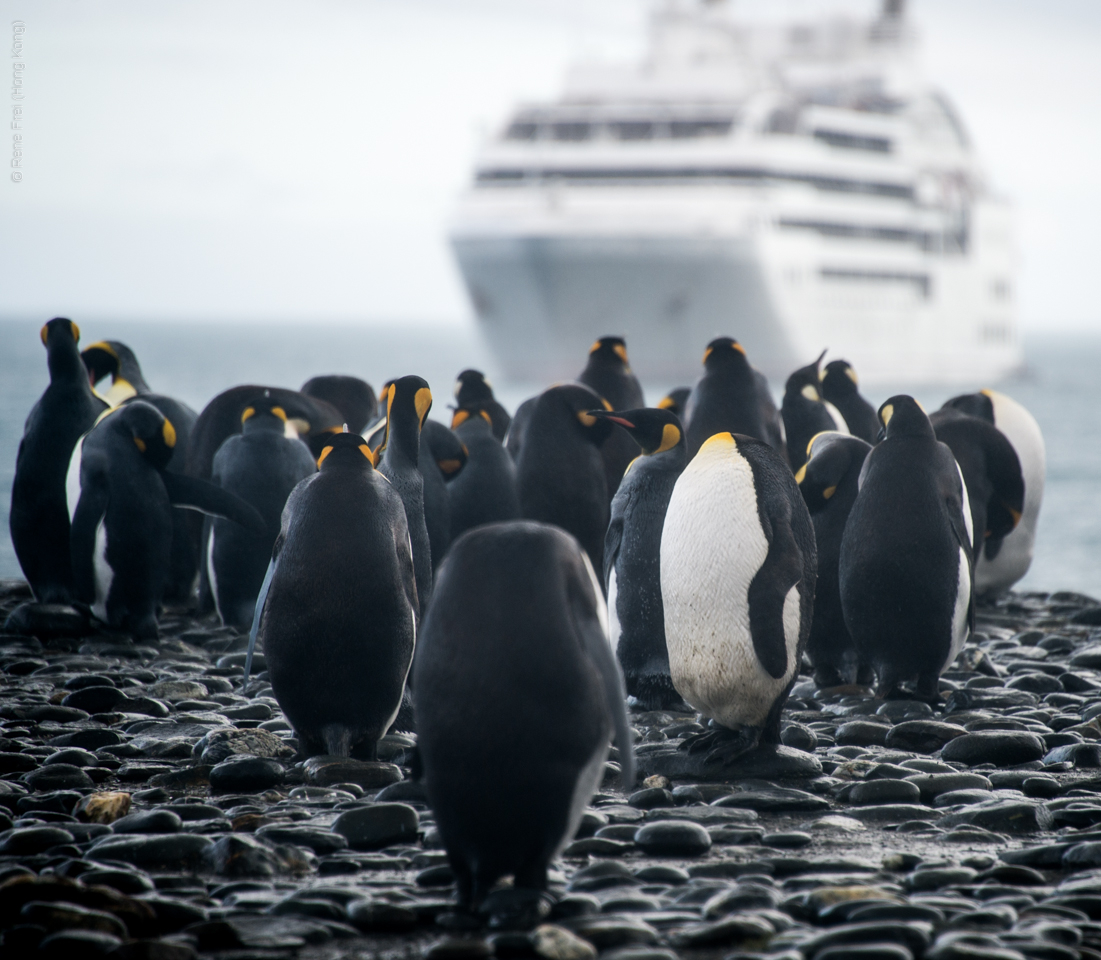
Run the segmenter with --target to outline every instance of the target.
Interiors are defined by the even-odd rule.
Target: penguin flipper
[[[613,515],[606,532],[604,552],[603,579],[606,590],[610,582],[610,576],[615,567],[622,541],[624,524],[622,515]]]
[[[783,678],[788,668],[788,653],[784,625],[784,607],[788,593],[803,577],[803,557],[794,537],[788,518],[781,518],[780,522],[773,521],[767,556],[750,583],[748,594],[750,632],[756,656],[765,670],[775,679]]]
[[[594,595],[586,597],[577,591],[570,590],[571,616],[584,649],[599,672],[614,725],[616,746],[619,752],[621,769],[621,787],[628,791],[635,782],[635,762],[626,706],[626,690],[622,672],[613,652],[599,610],[603,597],[590,562],[585,555],[585,563]]]
[[[254,532],[264,534],[268,528],[263,518],[254,507],[235,495],[207,481],[185,475],[160,471],[171,505],[185,509],[191,509],[212,516],[220,517],[235,522]]]
[[[109,499],[108,488],[104,477],[86,477],[70,526],[70,551],[76,599],[92,604],[95,600],[95,580],[94,563],[95,543],[97,528],[106,511]]]
[[[969,578],[972,586],[967,618],[969,632],[973,632],[975,627],[974,582],[974,568],[975,564],[974,549],[967,527],[967,519],[970,519],[970,509],[965,499],[966,489],[958,464],[954,475],[958,488],[953,484],[945,493],[944,498],[946,503],[951,529],[959,547],[963,549],[967,559]],[[965,520],[964,511],[968,512]]]
[[[259,626],[267,597],[276,567],[276,558],[274,554],[267,568],[257,599],[250,631],[244,670],[244,683],[247,684],[250,676],[253,657],[257,639]]]

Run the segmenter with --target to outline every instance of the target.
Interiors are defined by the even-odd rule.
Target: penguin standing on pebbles
[[[70,526],[66,495],[66,478],[73,450],[81,436],[90,429],[108,404],[94,395],[77,347],[80,334],[76,324],[65,318],[54,318],[41,328],[41,339],[47,351],[50,384],[30,412],[16,458],[9,519],[11,539],[17,557],[36,600],[41,603],[68,603],[73,594],[73,575],[70,557]]]
[[[834,360],[827,364],[822,372],[820,392],[822,397],[836,408],[842,415],[851,434],[873,445],[877,442],[880,426],[875,408],[859,394],[857,373],[846,360]]]
[[[807,460],[809,442],[815,435],[827,431],[849,433],[848,427],[837,408],[822,399],[819,389],[819,365],[825,352],[815,362],[793,372],[786,382],[781,411],[786,433],[788,453],[792,469],[797,472]]]
[[[684,748],[696,753],[706,750],[705,763],[728,763],[759,745],[780,744],[780,714],[796,676],[811,626],[816,575],[816,553],[812,521],[787,462],[767,444],[750,437],[719,433],[707,439],[675,484],[662,530],[660,563],[666,639],[673,685],[686,701],[712,722],[713,731],[684,742]]]
[[[603,570],[604,539],[609,519],[609,499],[601,448],[614,426],[608,420],[590,415],[589,410],[602,408],[602,398],[580,383],[552,386],[541,394],[534,405],[525,430],[517,473],[521,511],[525,518],[558,525],[578,538],[596,569]]]
[[[111,376],[111,386],[102,396],[114,407],[137,397],[158,409],[173,426],[176,434],[176,444],[166,468],[170,473],[185,475],[192,429],[199,417],[191,407],[176,399],[154,392],[145,379],[136,355],[125,343],[112,340],[95,342],[80,353],[93,388],[106,377]],[[199,566],[199,560],[191,528],[192,518],[182,511],[173,511],[173,528],[169,582],[164,599],[177,603],[186,603],[191,599]]]
[[[859,492],[852,507],[842,539],[839,563],[840,596],[845,620],[860,660],[873,666],[877,677],[877,697],[898,697],[900,683],[916,679],[914,696],[932,702],[939,701],[938,678],[959,653],[973,624],[972,581],[972,517],[962,473],[949,447],[937,441],[930,419],[912,397],[897,394],[878,410],[886,437],[868,454],[860,476]]]
[[[530,924],[546,916],[549,906],[545,896],[548,864],[574,835],[588,801],[603,778],[610,740],[615,736],[626,789],[635,778],[622,679],[607,637],[604,601],[592,567],[574,537],[550,525],[518,521],[478,527],[456,540],[444,565],[419,640],[413,677],[418,699],[418,744],[427,794],[456,880],[459,908]],[[514,877],[512,890],[486,897],[498,879],[508,874]]]
[[[643,454],[630,465],[612,502],[610,521],[606,535],[603,572],[607,592],[611,642],[624,673],[628,692],[645,711],[685,706],[671,681],[660,580],[660,547],[667,506],[675,484],[687,462],[687,446],[679,419],[666,410],[644,408],[613,413],[591,410],[593,416],[609,420],[626,430],[640,446]]]
[[[135,398],[103,416],[75,449],[68,482],[72,498],[71,551],[77,598],[89,604],[98,619],[141,640],[158,637],[157,612],[168,582],[172,533],[172,506],[182,506],[229,519],[262,533],[265,523],[253,507],[215,485],[165,471],[177,441],[173,425],[154,406]]]
[[[785,445],[782,420],[771,397],[766,380],[749,363],[743,346],[731,338],[721,337],[710,341],[703,357],[704,373],[694,387],[688,401],[686,413],[686,427],[689,457],[693,457],[708,438],[718,433],[729,432],[753,437],[767,443],[783,455]]]
[[[390,483],[401,498],[406,511],[421,614],[432,591],[433,569],[430,542],[425,516],[424,481],[420,468],[421,430],[432,404],[432,395],[427,382],[418,376],[406,376],[393,381],[386,390],[386,423],[378,470]]]
[[[994,536],[986,538],[982,549],[975,559],[975,588],[979,594],[994,594],[1006,590],[1023,577],[1030,567],[1045,482],[1045,445],[1039,425],[1026,408],[1006,395],[994,390],[984,390],[978,393],[951,398],[944,406],[982,419],[992,424],[1007,437],[1017,455],[1025,484],[1024,503],[1020,520],[1012,532],[1001,538]]]
[[[839,588],[839,563],[841,543],[848,517],[858,492],[858,481],[866,457],[872,446],[859,438],[835,432],[823,432],[814,437],[809,444],[809,458],[796,474],[796,480],[810,513],[814,528],[817,554],[817,580],[812,624],[806,652],[814,668],[815,680],[820,687],[829,688],[851,684],[868,685],[874,680],[870,667],[859,663],[852,640],[844,621]]]
[[[377,758],[377,742],[397,716],[414,649],[418,603],[406,511],[400,496],[373,464],[374,454],[358,434],[334,434],[319,456],[319,472],[301,481],[288,498],[271,562],[257,601],[246,674],[257,639],[261,642],[274,694],[300,742],[300,751],[307,756],[325,754],[372,760]]]

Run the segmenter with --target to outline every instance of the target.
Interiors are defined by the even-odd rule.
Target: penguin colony
[[[801,668],[822,688],[853,688],[881,698],[939,699],[938,679],[968,640],[976,594],[1005,592],[1029,569],[1043,489],[1045,446],[1033,417],[1011,398],[989,390],[954,398],[930,416],[912,396],[895,395],[876,409],[860,395],[857,374],[845,360],[814,361],[788,377],[780,408],[739,342],[720,336],[705,347],[700,379],[647,407],[622,337],[596,340],[576,382],[555,384],[508,413],[479,370],[459,373],[449,428],[430,418],[432,387],[417,375],[396,377],[378,391],[354,376],[312,376],[299,391],[262,385],[232,386],[199,412],[153,391],[127,345],[104,339],[80,351],[78,326],[59,317],[42,327],[51,383],[30,413],[17,457],[10,516],[12,542],[38,604],[67,604],[136,640],[156,639],[158,615],[168,606],[209,613],[249,636],[246,677],[257,649],[303,756],[331,755],[375,761],[379,739],[390,729],[417,731],[417,763],[455,876],[462,915],[508,914],[524,925],[546,915],[547,867],[576,831],[582,811],[604,778],[612,746],[624,789],[635,782],[628,708],[693,708],[706,728],[682,742],[686,761],[720,774],[780,745],[780,713]]]

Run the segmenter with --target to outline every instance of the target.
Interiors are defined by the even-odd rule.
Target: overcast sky
[[[25,22],[24,180],[0,180],[0,314],[36,318],[62,313],[78,318],[468,320],[470,312],[444,238],[449,212],[468,175],[480,137],[499,122],[514,101],[555,96],[568,63],[579,56],[629,57],[642,50],[645,0],[249,0],[173,3],[138,0],[0,0],[5,31],[15,19]],[[1025,329],[1101,328],[1095,277],[1101,207],[1101,4],[1096,0],[913,0],[910,7],[924,37],[927,72],[957,103],[997,188],[1015,201],[1021,261],[1018,301]],[[874,0],[743,0],[735,5],[748,16],[804,15],[839,10],[869,12]]]

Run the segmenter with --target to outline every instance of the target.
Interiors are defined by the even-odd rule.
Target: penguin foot
[[[688,738],[682,743],[680,748],[692,754],[706,753],[703,759],[704,765],[727,764],[737,759],[758,746],[762,732],[760,727],[743,726],[736,731],[721,727],[716,727],[705,733]]]
[[[554,901],[546,891],[514,887],[495,890],[488,895],[479,907],[479,913],[488,919],[488,925],[491,929],[504,930],[529,930],[543,922],[550,915]]]

